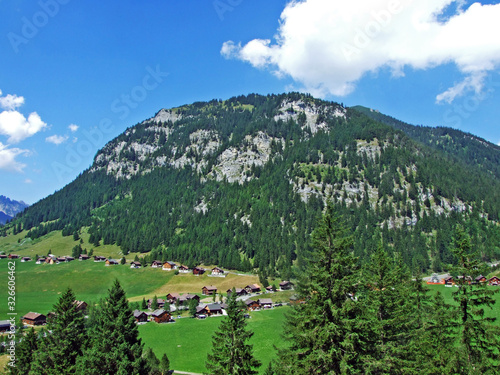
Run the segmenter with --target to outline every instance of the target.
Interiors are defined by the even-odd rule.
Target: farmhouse
[[[157,302],[159,308],[163,308],[165,304],[165,300],[159,298],[158,297]],[[154,299],[148,299],[147,304],[148,304],[148,308],[151,308],[153,300]]]
[[[46,264],[59,264],[59,260],[58,262],[57,258],[51,257],[47,257],[45,261]]]
[[[7,259],[8,257],[8,256],[4,254],[0,254],[0,259]]]
[[[211,275],[214,276],[224,276],[224,270],[222,270],[222,269],[218,267],[214,267],[211,272]]]
[[[257,301],[258,303],[260,308],[272,308],[273,304],[272,300],[269,298],[262,298]]]
[[[163,264],[162,269],[166,271],[169,271],[177,269],[177,265],[173,262],[168,261],[164,263]]]
[[[163,264],[161,261],[157,260],[156,260],[151,263],[151,268],[162,268]]]
[[[255,310],[259,308],[260,307],[258,302],[253,300],[246,300],[245,303],[246,307],[250,310]]]
[[[187,293],[189,294],[185,294],[181,296],[180,295],[179,301],[178,299],[180,305],[184,305],[185,302],[188,302],[193,299],[197,300],[199,303],[200,297],[197,295],[191,294]]]
[[[75,300],[73,303],[76,307],[76,310],[79,311],[81,311],[84,315],[87,311],[88,304],[86,302],[82,301]]]
[[[65,256],[66,262],[74,261],[75,259],[75,258],[70,256],[66,256],[66,258]]]
[[[179,268],[179,272],[182,273],[189,273],[190,269],[186,266],[184,265],[180,265]]]
[[[28,262],[32,260],[30,257],[22,257],[21,260],[21,262]]]
[[[45,257],[41,257],[37,259],[36,264],[41,264],[45,262],[46,260],[46,258]]]
[[[102,262],[106,261],[106,257],[102,256],[94,256],[94,262]]]
[[[292,282],[288,281],[283,281],[279,283],[279,286],[281,290],[288,290],[293,289],[294,284]]]
[[[80,254],[78,259],[81,261],[87,260],[91,258],[86,254]]]
[[[136,323],[147,322],[148,317],[146,313],[142,311],[138,310],[134,310],[134,316]]]
[[[216,293],[217,293],[217,287],[215,286],[204,286],[202,289],[202,295],[212,295]]]
[[[159,310],[155,310],[151,315],[152,319],[157,323],[159,323],[168,322],[171,318],[171,317],[170,313],[163,309],[157,309]]]
[[[45,315],[33,312],[29,312],[29,313],[22,317],[22,322],[27,325],[31,326],[35,326],[42,325],[46,324],[46,317]]]
[[[142,263],[133,261],[129,264],[131,264],[130,268],[134,269],[138,269],[141,268],[141,264]]]
[[[444,280],[445,285],[454,285],[454,280],[452,276],[448,276],[450,277],[446,277]]]
[[[175,303],[180,297],[179,293],[169,293],[168,295],[167,293],[166,299],[167,299],[169,303]]]
[[[496,276],[494,276],[488,280],[488,284],[491,286],[499,286],[500,284],[500,278]]]
[[[198,276],[203,274],[205,273],[205,269],[204,269],[200,267],[195,267],[193,270],[193,275],[194,275]]]
[[[8,259],[18,259],[19,257],[19,255],[13,254],[9,254],[8,257]]]
[[[247,294],[247,291],[245,289],[241,288],[234,288],[237,297],[238,296],[242,296]],[[232,293],[233,289],[229,289],[226,291],[228,298]]]
[[[261,289],[259,285],[257,284],[246,285],[245,289],[247,293],[257,293],[261,292]]]
[[[487,278],[485,276],[481,275],[477,276],[475,279],[476,283],[482,283],[487,282]]]
[[[206,311],[209,316],[214,315],[218,315],[223,313],[223,309],[221,305],[219,304],[209,304],[205,306]]]
[[[117,260],[113,259],[107,259],[105,262],[105,266],[116,265],[120,264],[119,263]]]

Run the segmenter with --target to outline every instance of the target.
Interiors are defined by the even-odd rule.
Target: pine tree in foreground
[[[217,375],[250,375],[259,373],[255,369],[262,364],[253,356],[252,349],[252,345],[247,344],[247,341],[253,336],[253,332],[246,330],[246,323],[242,307],[236,299],[236,294],[234,289],[228,300],[227,315],[220,324],[218,329],[214,334],[212,338],[212,352],[208,354],[207,359],[206,366],[210,374]]]
[[[17,345],[16,348],[16,356],[15,367],[8,366],[10,374],[17,375],[23,375],[28,374],[32,366],[32,362],[34,358],[35,353],[38,347],[38,338],[33,328],[31,328]]]
[[[454,273],[458,274],[456,281],[458,288],[453,294],[453,298],[456,303],[458,339],[453,371],[458,374],[498,374],[500,370],[500,328],[493,324],[495,318],[485,316],[485,307],[491,308],[496,302],[492,295],[499,290],[492,290],[484,283],[475,280],[483,268],[478,259],[477,253],[473,251],[469,236],[461,226],[457,226],[455,233],[453,254],[458,258],[458,264]]]
[[[352,237],[347,234],[341,218],[335,215],[330,205],[312,235],[312,251],[306,259],[306,267],[297,285],[297,292],[303,303],[294,306],[286,321],[284,329],[285,337],[290,344],[288,348],[280,350],[274,371],[279,374],[326,374],[353,373],[358,359],[359,334],[356,325],[356,320],[360,312],[356,303],[357,265],[352,249]]]
[[[78,363],[78,369],[77,374],[86,375],[148,375],[150,368],[146,360],[142,355],[143,347],[133,314],[120,283],[117,279],[109,291],[109,295],[94,311],[93,324],[89,329],[90,343]]]
[[[70,288],[62,295],[54,306],[54,315],[48,321],[47,325],[48,333],[41,340],[37,351],[34,356],[35,361],[32,366],[32,373],[37,374],[52,374],[56,375],[67,374],[74,374],[78,357],[82,355],[83,348],[87,341],[84,319],[82,312],[77,310],[75,302],[75,296]]]

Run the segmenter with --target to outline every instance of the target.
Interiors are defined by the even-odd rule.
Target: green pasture
[[[73,290],[77,298],[88,302],[97,301],[101,298],[106,296],[114,280],[118,279],[129,297],[140,296],[154,296],[154,292],[174,277],[174,273],[151,268],[133,269],[126,265],[105,266],[104,262],[95,263],[91,260],[85,261],[76,261],[51,265],[45,264],[37,265],[34,261],[23,263],[16,259],[16,312],[21,316],[31,311],[45,314],[50,311],[62,292],[69,287]],[[0,259],[0,285],[6,286],[0,288],[0,319],[5,319],[7,311],[8,291],[7,287],[8,279],[8,259]]]
[[[150,322],[139,326],[140,336],[147,347],[151,347],[159,359],[165,352],[169,358],[172,369],[200,373],[206,372],[205,365],[207,355],[212,346],[212,335],[217,329],[223,317],[211,317],[203,320],[188,318],[177,319],[175,323],[159,324]],[[260,373],[264,372],[268,364],[276,354],[274,346],[280,347],[284,344],[281,335],[285,312],[290,308],[286,307],[280,307],[269,310],[250,312],[251,318],[247,320],[248,324],[247,328],[255,333],[249,344],[253,344],[254,354],[263,364],[260,368]]]

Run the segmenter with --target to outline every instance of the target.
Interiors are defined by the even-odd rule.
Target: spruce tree
[[[275,371],[280,374],[337,374],[343,372],[352,372],[358,361],[357,357],[358,335],[355,324],[359,311],[355,300],[358,271],[356,264],[357,260],[352,251],[353,239],[348,234],[340,217],[334,214],[330,204],[312,235],[312,250],[306,260],[306,267],[297,285],[298,297],[305,302],[295,305],[287,317],[284,330],[286,339],[290,344],[288,348],[280,350],[278,362]]]
[[[254,369],[258,367],[262,364],[253,356],[253,347],[246,342],[253,336],[253,332],[246,330],[247,323],[244,316],[243,307],[236,299],[236,294],[234,290],[228,299],[227,315],[220,324],[218,329],[214,334],[212,338],[212,352],[208,354],[207,359],[206,366],[210,373],[214,375],[249,375],[256,374],[259,372]]]
[[[458,287],[452,296],[457,305],[456,310],[458,317],[456,324],[458,331],[457,337],[458,341],[457,345],[453,371],[459,374],[497,374],[500,370],[500,356],[499,352],[500,342],[500,328],[493,324],[495,318],[485,316],[485,308],[490,308],[496,303],[492,295],[499,290],[492,290],[484,283],[474,281],[484,268],[478,260],[477,252],[472,249],[470,237],[461,226],[456,226],[452,252],[459,261],[453,273],[458,275],[455,281]]]
[[[120,283],[117,279],[109,291],[108,297],[94,310],[93,325],[89,328],[90,343],[79,361],[77,374],[86,375],[109,375],[148,374],[150,369],[146,360],[142,357],[143,345],[138,335],[138,329],[133,314]]]
[[[33,328],[31,328],[22,339],[18,343],[16,347],[16,352],[15,367],[7,366],[10,370],[10,374],[19,375],[26,375],[30,372],[34,358],[36,352],[38,347],[38,338]]]
[[[40,341],[37,352],[34,357],[35,360],[32,366],[32,372],[38,374],[74,374],[77,358],[82,355],[83,347],[86,343],[88,338],[85,328],[84,318],[82,312],[77,310],[75,302],[75,296],[69,287],[61,296],[58,301],[54,306],[54,315],[48,320],[47,325],[48,333]]]
[[[159,369],[160,369],[162,375],[166,375],[169,371],[170,367],[170,362],[166,353],[164,353],[160,361]]]

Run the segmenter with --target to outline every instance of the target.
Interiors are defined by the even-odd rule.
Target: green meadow
[[[201,320],[190,318],[177,319],[175,323],[157,324],[152,322],[139,326],[140,335],[146,346],[151,347],[159,359],[166,352],[173,369],[198,373],[206,372],[205,365],[207,355],[211,350],[213,335],[223,318],[219,316]],[[281,336],[285,313],[290,307],[280,307],[269,310],[250,312],[251,318],[247,320],[248,324],[247,328],[255,333],[250,341],[254,349],[254,354],[262,363],[259,373],[263,373],[271,359],[275,357],[276,353],[274,346],[280,347],[285,345]]]

